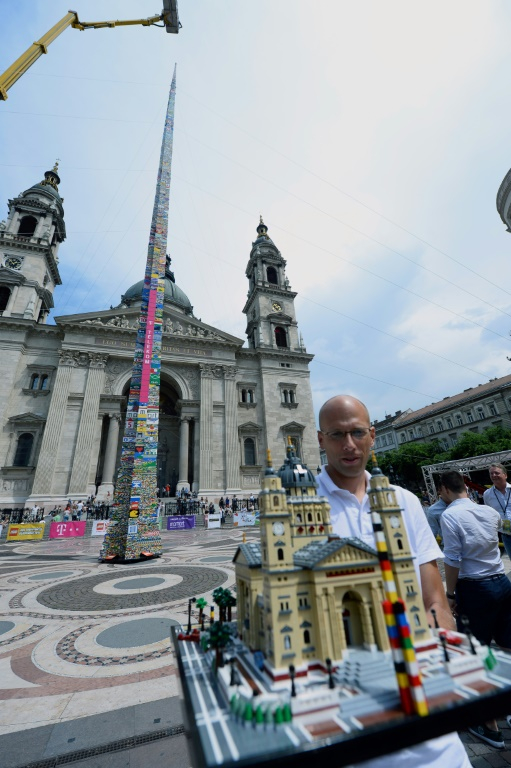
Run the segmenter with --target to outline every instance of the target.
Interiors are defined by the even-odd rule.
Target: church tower
[[[286,262],[268,234],[268,229],[261,216],[257,230],[257,239],[253,242],[246,273],[249,283],[248,297],[243,311],[247,316],[247,325],[246,332],[250,348],[257,349],[263,348],[270,349],[274,348],[283,351],[304,352],[303,341],[298,331],[294,305],[294,300],[297,294],[291,290],[288,278],[285,273]]]
[[[8,202],[9,210],[7,221],[0,222],[0,312],[3,316],[45,323],[48,315],[53,306],[53,293],[56,286],[62,284],[58,268],[58,248],[66,236],[64,218],[63,200],[60,196],[58,188],[60,181],[57,162],[54,168],[44,174],[44,179]]]

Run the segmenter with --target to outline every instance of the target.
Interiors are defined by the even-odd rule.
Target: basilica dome
[[[164,288],[164,302],[175,305],[181,309],[187,314],[192,314],[193,308],[189,299],[183,291],[176,285],[173,273],[170,269],[170,260],[167,256],[167,264],[165,273]],[[140,280],[129,288],[121,298],[121,303],[129,305],[134,302],[141,301],[144,284],[144,280]]]

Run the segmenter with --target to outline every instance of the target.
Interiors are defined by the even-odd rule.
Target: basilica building
[[[123,436],[123,430],[143,284],[143,280],[127,288],[117,307],[108,310],[55,317],[55,325],[45,322],[54,304],[54,292],[61,284],[58,250],[66,236],[63,203],[59,190],[60,181],[57,164],[42,180],[8,202],[8,217],[0,223],[0,344],[2,352],[0,399],[0,508],[38,504],[45,507],[94,494],[100,499],[112,499]],[[296,319],[293,292],[285,271],[286,263],[261,218],[247,263],[248,295],[242,310],[247,317],[246,341],[202,322],[195,315],[189,298],[176,283],[168,258],[165,276],[164,332],[162,350],[158,467],[158,487],[170,484],[172,493],[185,486],[213,499],[226,494],[246,495],[261,489],[265,448],[281,456],[290,437],[297,455],[313,467],[319,463],[309,372],[312,356],[306,352]]]

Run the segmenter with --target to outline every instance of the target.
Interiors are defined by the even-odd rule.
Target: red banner
[[[50,531],[49,538],[57,538],[80,537],[85,535],[86,525],[86,521],[69,521],[67,522],[52,522],[50,525]]]

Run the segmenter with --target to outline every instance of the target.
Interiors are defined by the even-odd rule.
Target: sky
[[[508,42],[511,29],[511,7],[502,0],[432,0],[426,5],[404,1],[292,0],[179,0],[181,30],[177,36],[152,26],[79,31],[67,29],[0,102],[0,220],[7,217],[7,200],[38,182],[58,158],[68,237],[59,250],[62,285],[55,290],[53,316],[106,309],[143,276],[165,111],[173,69],[178,67],[168,247],[177,281],[204,322],[245,339],[246,268],[260,213],[285,260],[306,349],[315,356],[310,368],[315,410],[329,397],[344,391],[363,399],[375,419],[409,408],[416,409],[510,372],[511,286],[510,279],[511,239],[496,210],[496,193],[511,164]],[[0,72],[67,13],[70,0],[1,0],[0,5]],[[160,10],[154,0],[76,0],[79,16],[85,21],[149,17]]]

